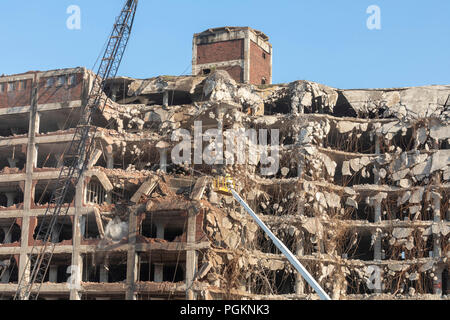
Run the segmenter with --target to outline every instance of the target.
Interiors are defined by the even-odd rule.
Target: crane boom
[[[48,270],[54,251],[55,245],[51,240],[55,230],[59,236],[63,225],[57,225],[58,217],[67,215],[70,206],[64,205],[68,190],[70,186],[76,186],[87,166],[94,144],[94,139],[97,129],[96,127],[91,127],[91,119],[94,112],[104,110],[107,100],[104,90],[107,79],[116,76],[124,54],[131,32],[134,21],[138,0],[127,0],[116,20],[94,80],[86,105],[81,106],[81,118],[77,126],[72,140],[64,155],[70,159],[70,166],[63,166],[61,170],[46,210],[43,221],[40,226],[26,265],[23,274],[20,279],[14,299],[27,300],[31,298],[37,299],[40,289]],[[31,266],[30,273],[27,272]]]

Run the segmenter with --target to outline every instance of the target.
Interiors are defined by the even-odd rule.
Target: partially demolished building
[[[56,248],[47,276],[40,290],[40,299],[319,299],[316,295],[233,198],[215,192],[212,179],[227,174],[231,175],[241,196],[298,258],[333,299],[449,299],[450,231],[449,185],[450,173],[450,86],[363,90],[341,90],[306,81],[274,85],[238,84],[225,70],[212,70],[210,74],[174,77],[164,76],[143,80],[122,77],[108,80],[106,109],[93,117],[95,148],[83,177],[67,197],[68,216],[60,217],[61,232],[52,238]],[[70,159],[65,152],[79,118],[81,104],[86,102],[94,77],[89,70],[77,68],[0,77],[0,298],[9,300],[17,290],[18,280],[28,273],[27,264],[33,245],[40,245],[35,235],[61,167]],[[203,146],[221,144],[205,133],[208,129],[266,129],[271,143],[262,146],[278,153],[277,171],[262,175],[261,147],[249,137],[245,138],[245,163],[227,162],[211,164],[173,161],[173,154],[179,154],[180,130],[202,136]],[[277,129],[279,146],[273,138],[272,129]],[[195,124],[200,122],[203,130],[195,133]],[[233,150],[225,150],[227,160]]]

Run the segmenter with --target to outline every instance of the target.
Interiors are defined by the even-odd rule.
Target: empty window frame
[[[76,84],[76,75],[69,75],[67,78],[67,82],[68,86],[75,86]]]
[[[66,81],[66,76],[62,75],[64,76],[58,76],[57,78],[56,85],[57,87],[61,87],[64,86],[64,85]]]
[[[19,82],[19,88],[17,89],[22,90],[26,90],[27,86],[27,81],[25,80],[23,80]]]

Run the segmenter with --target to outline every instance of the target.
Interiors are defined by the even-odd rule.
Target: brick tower
[[[233,79],[239,82],[247,83],[256,85],[272,83],[272,46],[269,42],[269,38],[263,33],[248,27],[222,27],[207,30],[201,33],[194,34],[193,41],[193,56],[192,69],[193,75],[208,74],[214,70],[219,69],[227,71]]]

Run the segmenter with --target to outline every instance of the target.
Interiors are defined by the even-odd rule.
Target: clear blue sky
[[[410,86],[434,84],[450,84],[450,0],[417,1],[413,0],[246,0],[140,0],[138,11],[132,37],[119,73],[125,75],[140,78],[146,78],[158,75],[178,75],[190,71],[192,49],[192,34],[212,27],[225,26],[249,26],[264,32],[269,36],[274,49],[273,66],[273,83],[279,83],[305,79],[340,88],[364,88]],[[11,74],[34,70],[42,70],[81,66],[92,67],[103,45],[124,0],[1,0],[0,27],[2,31],[0,73]],[[73,4],[81,7],[81,30],[66,29],[67,7]],[[369,30],[366,26],[368,6],[374,4],[381,8],[381,30]]]

